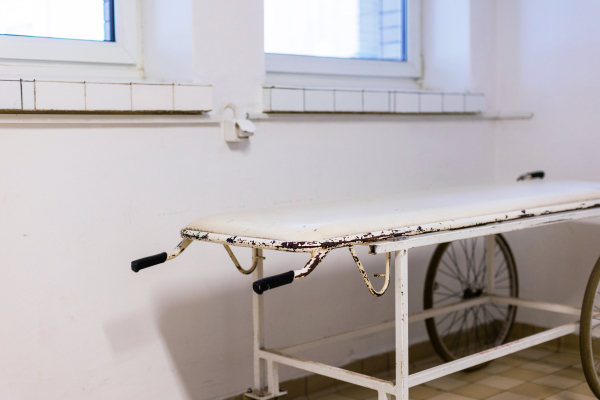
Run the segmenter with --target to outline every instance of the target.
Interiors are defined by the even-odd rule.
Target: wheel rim
[[[600,397],[600,258],[596,264],[588,282],[582,307],[580,327],[581,355],[583,370],[590,388],[599,399]]]
[[[517,307],[490,303],[486,303],[432,318],[427,320],[427,329],[434,346],[443,359],[449,361],[492,348],[505,342],[515,317]],[[440,307],[456,302],[476,298],[486,293],[486,251],[484,238],[474,238],[438,245],[429,268],[425,293],[425,308]],[[502,236],[497,234],[494,249],[495,271],[494,293],[501,296],[517,297],[518,287],[515,263],[507,243]]]
[[[589,338],[588,340],[590,348],[590,355],[593,365],[593,369],[596,381],[599,381],[600,373],[600,292],[600,285],[596,285],[596,289],[594,295],[591,312],[589,316],[590,323],[589,326]]]

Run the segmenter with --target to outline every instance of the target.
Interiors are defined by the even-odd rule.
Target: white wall
[[[600,49],[597,44],[600,39],[600,28],[595,17],[600,11],[600,3],[593,1],[580,1],[575,8],[568,1],[504,0],[497,2],[496,96],[495,101],[500,112],[534,112],[534,118],[528,121],[505,121],[498,124],[495,143],[496,161],[496,179],[501,182],[510,181],[523,172],[540,169],[546,171],[547,179],[600,180],[600,159],[597,154],[600,147],[600,114],[597,109],[600,102]],[[580,306],[588,277],[600,251],[600,220],[588,220],[515,233],[507,235],[515,253],[520,273],[521,296]],[[559,319],[551,315],[525,313],[522,309],[517,318],[548,326],[558,323]]]
[[[489,121],[362,116],[280,117],[257,123],[257,133],[248,144],[226,145],[216,125],[156,124],[80,124],[66,118],[59,124],[5,123],[0,123],[0,320],[0,399],[213,399],[238,394],[251,385],[251,279],[238,273],[220,246],[195,242],[180,258],[134,275],[129,268],[130,260],[164,251],[177,244],[179,229],[194,218],[222,211],[381,194],[388,192],[491,182],[494,177],[494,123]],[[142,14],[146,76],[151,80],[180,80],[214,84],[216,110],[228,102],[235,102],[242,112],[260,110],[260,88],[265,79],[262,46],[262,1],[178,1],[171,10],[166,0],[143,2]],[[298,283],[266,294],[268,331],[267,345],[291,343],[393,318],[392,294],[376,299],[369,294],[349,256],[343,249],[332,253],[313,275]],[[338,365],[393,348],[389,332],[306,355]],[[420,310],[423,279],[432,248],[412,252],[409,276],[411,310]],[[267,252],[266,272],[281,272],[303,264],[306,256]],[[175,48],[167,47],[161,35],[178,22]],[[426,338],[421,325],[413,329],[412,343]],[[363,255],[368,266],[382,269],[382,260]],[[283,369],[282,380],[300,375],[298,371]]]

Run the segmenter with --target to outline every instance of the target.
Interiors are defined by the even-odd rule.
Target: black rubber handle
[[[285,273],[268,277],[258,280],[253,283],[253,289],[256,293],[260,295],[265,291],[288,284],[293,282],[294,278],[294,271],[290,271]]]
[[[543,179],[545,176],[545,172],[543,171],[533,171],[535,172],[530,172],[522,175],[517,178],[517,181],[521,181],[525,180],[536,179],[536,178]]]
[[[167,254],[168,253],[164,252],[159,254],[139,259],[131,262],[131,267],[132,271],[136,272],[136,273],[142,269],[150,267],[155,265],[160,264],[165,262],[167,258]]]

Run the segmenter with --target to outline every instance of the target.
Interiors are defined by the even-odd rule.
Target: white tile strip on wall
[[[79,112],[91,111],[98,112],[201,112],[212,110],[212,86],[185,84],[116,83],[96,82],[70,82],[27,80],[0,80],[0,110],[11,110]]]
[[[483,113],[486,109],[485,95],[478,93],[467,93],[424,91],[410,91],[394,90],[390,91],[376,90],[343,89],[307,88],[265,87],[263,91],[263,106],[264,112],[301,112],[346,113],[407,113],[411,114],[476,113]]]

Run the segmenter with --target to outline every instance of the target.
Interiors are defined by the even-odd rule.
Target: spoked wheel
[[[513,306],[485,303],[431,318],[426,320],[426,326],[431,343],[438,354],[446,363],[505,343],[515,318],[517,307]],[[424,295],[424,309],[443,307],[456,302],[472,299],[486,294],[486,239],[481,237],[440,244],[436,249],[429,264],[425,282]],[[504,237],[498,233],[495,237],[494,255],[495,275],[494,294],[501,296],[518,297],[518,281],[515,262],[511,251]],[[484,364],[470,369],[481,368]]]
[[[600,258],[596,263],[589,280],[584,297],[582,308],[580,326],[580,348],[583,370],[590,388],[596,397],[600,399],[600,339],[600,308]]]

